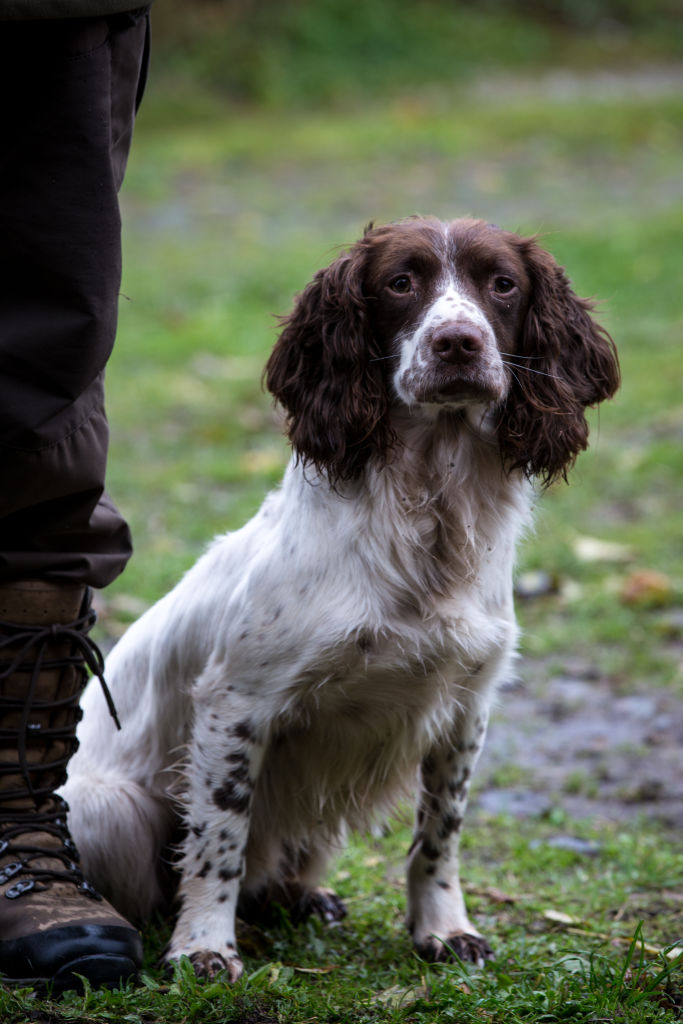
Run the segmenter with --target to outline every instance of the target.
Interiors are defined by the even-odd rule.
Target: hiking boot
[[[81,717],[79,699],[88,677],[87,667],[98,677],[113,715],[115,711],[102,675],[102,655],[87,635],[96,618],[90,607],[90,592],[82,586],[25,581],[0,586],[0,980],[8,983],[42,987],[50,984],[56,992],[80,986],[79,974],[94,986],[118,984],[136,973],[142,959],[141,940],[136,930],[114,910],[84,877],[79,866],[79,855],[67,829],[67,803],[53,792],[65,781],[67,764],[77,746],[76,727]]]

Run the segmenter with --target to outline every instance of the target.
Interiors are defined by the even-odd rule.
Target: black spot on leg
[[[221,867],[218,872],[218,876],[221,881],[229,881],[237,877],[241,874],[241,868],[229,869],[225,867]]]
[[[237,751],[226,754],[225,759],[227,763],[236,765],[247,764],[249,763],[249,756],[246,751]]]
[[[205,878],[212,868],[212,863],[207,860],[203,865],[201,869],[197,873],[197,877]]]
[[[421,849],[422,854],[429,860],[437,860],[439,857],[441,852],[439,848],[429,840],[425,838],[422,840]]]
[[[462,816],[455,814],[445,814],[442,819],[437,834],[439,839],[444,840],[448,838],[452,833],[460,830],[462,823]]]
[[[251,797],[251,790],[247,790],[243,792],[239,792],[235,783],[231,778],[227,778],[221,786],[215,789],[212,794],[213,801],[220,810],[227,811],[233,811],[240,814],[245,814],[250,805]]]
[[[248,721],[242,721],[231,727],[231,734],[244,741],[252,743],[255,741],[255,736],[252,724]]]
[[[437,885],[446,891],[450,891],[451,887],[450,883],[447,882],[443,880],[437,880]]]
[[[436,865],[432,863],[432,864],[427,865],[425,868],[425,874],[430,876],[435,874],[436,870]]]
[[[454,780],[448,784],[448,789],[451,796],[458,799],[464,799],[468,791],[471,774],[471,770],[469,767],[465,767],[459,779]]]
[[[234,766],[229,775],[229,778],[232,782],[237,783],[247,784],[250,782],[249,773],[249,764],[247,760],[242,763]]]
[[[206,828],[206,822],[204,822],[200,825],[195,825],[191,826],[191,830],[194,835],[198,838],[202,836]]]

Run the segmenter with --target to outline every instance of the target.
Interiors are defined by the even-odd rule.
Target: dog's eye
[[[409,294],[412,290],[412,282],[410,276],[403,274],[396,277],[390,281],[389,286],[391,290],[399,294]]]
[[[516,284],[511,278],[503,276],[499,276],[494,279],[493,285],[493,289],[497,294],[506,295],[512,292],[516,288]]]

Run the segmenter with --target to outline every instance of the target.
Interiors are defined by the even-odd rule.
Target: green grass
[[[597,840],[599,851],[589,859],[544,843],[557,829],[557,822],[521,823],[502,818],[481,818],[466,834],[463,855],[469,904],[480,926],[496,940],[498,959],[482,970],[460,965],[428,965],[415,957],[401,922],[403,895],[398,868],[411,834],[405,822],[397,820],[389,837],[354,839],[339,861],[331,881],[349,904],[349,916],[339,928],[326,929],[315,920],[293,929],[286,916],[267,933],[253,927],[242,935],[247,974],[235,987],[197,981],[187,961],[180,964],[173,979],[162,978],[154,964],[168,930],[166,924],[146,932],[147,963],[140,988],[121,992],[68,993],[58,1001],[44,1000],[39,1004],[44,1017],[29,1017],[36,1004],[24,993],[0,993],[2,1021],[97,1022],[108,1020],[145,1024],[154,1021],[185,1022],[380,1022],[489,1021],[495,1024],[608,1021],[673,1022],[680,1012],[680,962],[663,953],[680,929],[681,862],[676,865],[658,837],[649,830],[577,824],[577,835]]]
[[[209,94],[195,81],[182,96],[153,85],[140,117],[124,193],[125,271],[118,343],[108,371],[108,402],[112,431],[109,489],[132,524],[137,552],[126,574],[105,593],[99,636],[107,640],[176,581],[215,533],[241,525],[279,478],[288,455],[275,410],[260,386],[260,372],[274,338],[274,314],[288,310],[294,292],[370,219],[387,220],[417,211],[448,217],[472,213],[524,232],[536,232],[567,267],[578,291],[600,298],[601,317],[619,344],[624,380],[620,396],[594,416],[591,450],[580,459],[570,483],[542,496],[535,534],[524,543],[519,570],[542,569],[556,582],[555,593],[519,604],[527,657],[556,660],[584,655],[625,692],[647,686],[680,688],[683,523],[680,512],[683,471],[683,307],[678,272],[683,232],[683,103],[679,86],[634,89],[625,73],[618,88],[603,93],[591,76],[603,63],[581,58],[574,38],[571,87],[558,94],[525,71],[516,86],[493,77],[482,89],[465,77],[429,79],[426,86],[306,109],[271,103],[245,110]],[[159,921],[145,931],[146,963],[142,988],[115,993],[88,992],[52,1000],[0,989],[1,1021],[78,1022],[409,1022],[673,1022],[681,1017],[680,965],[655,952],[682,940],[683,859],[672,835],[653,821],[571,823],[554,810],[546,819],[522,821],[474,815],[465,834],[463,873],[471,912],[496,947],[498,960],[481,972],[459,965],[431,967],[416,960],[402,925],[402,866],[410,831],[401,817],[384,838],[356,837],[335,867],[331,882],[349,902],[350,917],[337,929],[312,922],[294,930],[285,917],[271,933],[254,931],[243,937],[247,975],[234,989],[197,981],[184,964],[169,982],[155,966],[169,926]],[[624,589],[639,568],[663,573],[666,585],[627,604]],[[596,841],[600,851],[590,859],[543,843],[559,830]],[[627,549],[625,560],[581,554],[582,536],[618,543]],[[566,787],[575,793],[596,786],[579,765]],[[544,916],[549,909],[569,916],[562,922]],[[650,60],[652,40],[638,52]]]

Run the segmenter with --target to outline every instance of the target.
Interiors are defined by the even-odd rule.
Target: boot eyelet
[[[101,901],[103,898],[99,892],[85,879],[78,884],[77,888],[91,898]]]
[[[29,892],[35,888],[35,880],[20,881],[6,891],[5,897],[9,899],[15,899],[20,897],[25,893]]]
[[[0,885],[5,883],[21,872],[24,866],[22,860],[17,862],[13,862],[6,864],[0,873]]]

